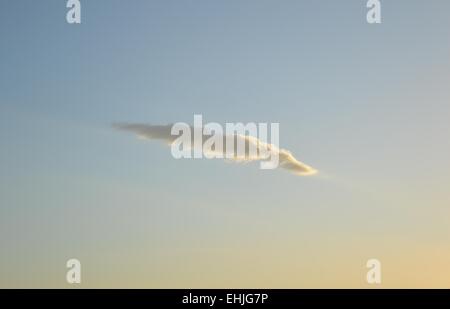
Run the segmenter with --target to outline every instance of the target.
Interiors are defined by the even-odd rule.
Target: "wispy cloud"
[[[232,161],[239,162],[248,162],[264,160],[268,157],[261,157],[262,150],[270,152],[270,155],[277,155],[279,158],[279,167],[287,170],[297,175],[306,176],[317,174],[317,170],[296,159],[291,152],[285,149],[279,148],[272,144],[267,144],[252,136],[235,135],[231,136],[237,143],[240,138],[245,145],[246,152],[244,157],[235,155],[231,159]],[[179,137],[171,134],[172,125],[151,125],[135,123],[114,123],[113,127],[120,130],[132,132],[141,138],[153,140],[160,140],[170,145]],[[251,145],[257,149],[257,155],[250,155],[248,151]],[[223,135],[223,141],[228,140],[230,136]],[[203,135],[203,141],[211,136],[208,135]],[[222,151],[225,157],[227,150],[225,147]],[[193,148],[194,144],[192,139],[191,148]]]

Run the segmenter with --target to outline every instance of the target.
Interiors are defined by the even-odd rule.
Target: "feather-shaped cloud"
[[[279,159],[279,167],[287,170],[297,175],[306,176],[317,174],[317,170],[296,159],[291,152],[285,149],[279,148],[272,144],[265,143],[257,138],[252,136],[235,134],[234,136],[224,135],[222,137],[225,145],[225,141],[231,137],[236,143],[243,142],[245,145],[245,156],[235,154],[231,156],[227,156],[227,149],[226,147],[221,151],[224,157],[236,162],[246,162],[266,160],[267,156],[264,157],[260,154],[267,150],[271,156],[277,155]],[[160,140],[170,145],[179,137],[171,134],[172,124],[166,125],[153,125],[134,123],[117,123],[112,125],[117,129],[132,132],[142,138],[153,140]],[[251,155],[249,152],[250,147],[255,147],[257,150],[256,154]],[[208,139],[211,135],[204,135],[202,130],[201,133],[203,140]],[[194,148],[194,142],[192,138],[191,147]],[[191,127],[191,130],[201,130],[200,129]],[[232,147],[234,152],[236,147]]]

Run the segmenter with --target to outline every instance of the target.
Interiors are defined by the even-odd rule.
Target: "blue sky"
[[[0,3],[0,169],[0,243],[2,247],[0,286],[64,286],[65,260],[78,256],[89,272],[86,286],[205,287],[243,287],[365,286],[357,279],[366,259],[376,256],[403,275],[401,261],[410,258],[413,267],[423,259],[434,260],[425,252],[436,252],[438,260],[449,257],[449,151],[449,105],[450,3],[446,1],[383,1],[381,25],[367,25],[365,1],[132,1],[82,1],[82,25],[68,25],[65,19],[65,1],[9,1]],[[324,177],[296,177],[284,171],[260,171],[256,165],[242,166],[207,160],[173,160],[169,149],[111,129],[111,123],[119,121],[164,124],[180,121],[192,123],[194,114],[202,114],[207,122],[279,122],[281,146],[288,149],[305,162],[319,169]],[[448,286],[448,281],[425,274],[450,274],[449,268],[419,271],[413,279],[393,273],[388,286]],[[327,267],[342,270],[329,278],[313,270]],[[266,271],[254,273],[248,268],[256,258]],[[296,279],[286,277],[292,268]],[[240,275],[225,270],[233,266]],[[277,268],[283,259],[285,270]]]

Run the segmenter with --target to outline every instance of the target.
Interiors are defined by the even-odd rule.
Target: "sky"
[[[366,22],[366,1],[290,1],[247,0],[207,1],[81,0],[81,25],[66,23],[66,1],[18,1],[0,1],[0,287],[73,287],[66,282],[66,260],[78,258],[82,266],[82,287],[199,288],[450,288],[450,137],[450,18],[450,2],[445,0],[422,1],[414,0],[382,1],[382,24],[371,25]],[[194,114],[202,114],[205,122],[267,122],[280,124],[280,145],[320,172],[303,178],[283,170],[260,170],[257,164],[231,164],[218,160],[174,160],[168,147],[113,129],[112,123],[145,123],[159,126],[177,122],[192,123]],[[373,257],[382,263],[382,284],[374,286],[366,283],[366,261]]]

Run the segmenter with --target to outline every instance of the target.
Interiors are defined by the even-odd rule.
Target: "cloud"
[[[234,134],[236,135],[222,135],[224,148],[221,152],[224,157],[230,152],[227,148],[227,140],[232,139],[236,145],[241,141],[245,146],[245,156],[239,156],[235,153],[225,159],[237,162],[243,162],[262,161],[267,160],[267,156],[260,155],[264,153],[279,157],[279,167],[287,170],[297,175],[306,176],[317,174],[317,170],[296,159],[291,152],[285,149],[279,148],[272,144],[265,143],[253,136]],[[171,134],[172,124],[166,125],[151,125],[135,123],[117,123],[112,126],[119,130],[132,132],[141,138],[153,140],[159,140],[170,145],[179,137]],[[250,154],[249,148],[254,146],[257,150],[256,154]],[[202,130],[201,134],[204,141],[211,137],[210,135],[204,135]],[[191,133],[191,148],[195,148],[193,139],[194,133]],[[191,132],[202,129],[191,127]],[[235,151],[236,146],[232,148]]]

